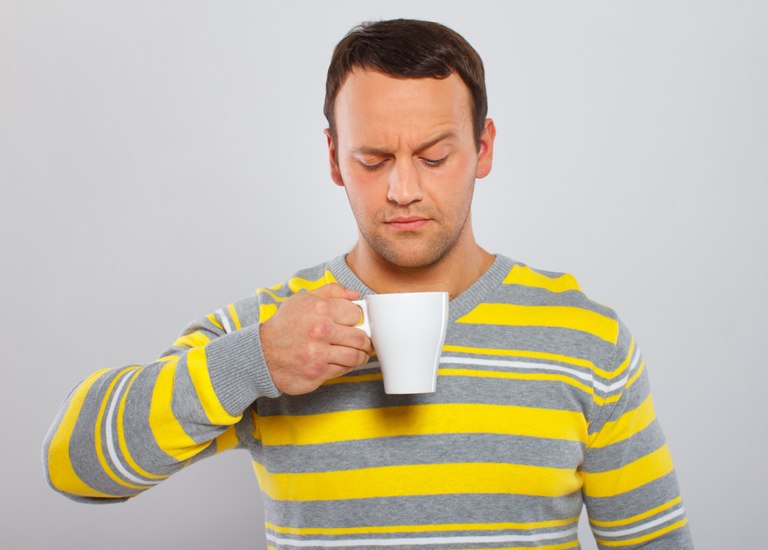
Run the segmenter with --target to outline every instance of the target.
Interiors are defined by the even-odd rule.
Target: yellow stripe
[[[216,317],[215,314],[209,314],[206,318],[213,324],[219,328],[219,329],[223,330],[223,326]]]
[[[108,464],[104,455],[101,432],[104,414],[107,405],[110,400],[115,386],[122,376],[129,371],[138,369],[140,367],[129,367],[124,369],[117,375],[113,379],[103,396],[102,401],[96,420],[94,432],[94,444],[98,460],[104,472],[116,483],[124,487],[132,489],[143,490],[147,487],[129,483],[124,481],[116,475]]]
[[[504,280],[504,284],[513,284],[544,289],[558,293],[573,290],[581,290],[575,278],[567,273],[559,277],[550,277],[534,270],[529,267],[516,264],[512,268]]]
[[[149,422],[151,430],[160,449],[178,461],[183,461],[195,455],[208,446],[209,442],[198,444],[188,436],[172,412],[172,401],[174,378],[178,358],[173,359],[160,368],[153,390],[150,407]]]
[[[198,347],[190,350],[187,354],[187,369],[192,382],[201,405],[212,425],[231,425],[239,421],[242,415],[233,416],[224,408],[214,390],[208,368],[205,348]]]
[[[278,311],[278,307],[273,304],[261,304],[259,307],[259,318],[260,322],[264,322],[268,320]]]
[[[606,398],[601,397],[596,394],[594,397],[594,400],[598,405],[603,406],[607,404],[611,404],[616,402],[621,399],[622,394],[616,394],[610,397]]]
[[[541,409],[513,406],[477,404],[432,404],[343,411],[292,416],[284,415],[263,417],[259,419],[263,445],[271,446],[282,445],[304,445],[388,437],[441,434],[479,433],[530,436],[534,437],[586,442],[587,432],[586,420],[581,413],[561,410]]]
[[[613,497],[630,491],[645,485],[670,473],[673,469],[672,459],[666,444],[655,451],[618,469],[597,473],[581,473],[584,483],[584,494],[589,497]]]
[[[681,503],[683,499],[679,496],[664,504],[634,516],[619,520],[609,521],[602,521],[591,519],[589,523],[597,527],[618,527],[632,524],[660,513]]]
[[[270,473],[259,463],[253,462],[254,469],[264,492],[272,499],[292,501],[343,500],[358,498],[374,498],[408,496],[481,493],[490,494],[514,494],[534,496],[559,497],[571,494],[579,490],[582,484],[575,470],[511,464],[489,463],[468,463],[395,466],[315,473]]]
[[[518,530],[528,530],[560,527],[576,523],[579,518],[577,516],[567,519],[530,522],[471,523],[398,525],[386,525],[354,527],[341,527],[335,528],[313,527],[302,528],[279,526],[269,522],[265,522],[265,527],[277,533],[301,535],[340,535],[363,534],[412,533],[451,531],[480,531],[513,529]]]
[[[126,400],[131,387],[142,371],[138,370],[132,377],[127,385],[118,409],[117,420],[117,430],[119,447],[129,466],[140,475],[150,479],[154,479],[158,480],[167,478],[170,475],[157,475],[147,472],[138,465],[130,454],[125,436],[124,423],[124,417]]]
[[[669,532],[673,531],[686,525],[688,522],[687,518],[686,518],[673,524],[648,534],[636,538],[618,541],[610,541],[602,539],[596,539],[597,542],[605,546],[617,547],[634,545],[648,541],[659,537]]]
[[[194,332],[180,337],[174,342],[173,346],[190,348],[203,346],[210,342],[209,336],[199,330]]]
[[[215,439],[216,443],[216,453],[218,453],[235,448],[238,443],[238,439],[235,426],[231,426]]]
[[[235,330],[240,330],[242,327],[237,313],[234,304],[230,304],[227,308],[233,321],[235,325]]]
[[[337,282],[330,271],[326,270],[322,276],[316,280],[312,281],[297,277],[293,278],[288,281],[288,286],[292,292],[296,293],[302,290],[313,290],[334,282]]]
[[[327,380],[322,385],[324,386],[348,383],[358,383],[382,380],[383,378],[381,372],[376,374],[363,374],[359,375],[351,374]]]
[[[484,324],[491,325],[548,327],[572,329],[588,333],[614,344],[618,341],[618,324],[616,320],[586,309],[564,306],[527,306],[512,304],[497,304],[485,303],[480,305],[456,321],[460,323]]]
[[[115,496],[95,490],[82,481],[75,471],[69,452],[72,434],[74,429],[85,399],[95,382],[112,369],[101,369],[83,381],[74,392],[69,402],[53,437],[48,452],[48,472],[51,483],[58,490],[66,493],[88,497],[115,498]]]
[[[277,295],[274,291],[279,289],[283,285],[277,285],[276,287],[272,287],[272,289],[266,288],[259,288],[256,290],[256,294],[266,294],[270,296],[274,300],[278,302],[284,302],[288,297],[282,297]]]
[[[521,358],[537,359],[565,363],[594,370],[597,367],[590,361],[578,358],[551,353],[526,350],[516,350],[470,347],[464,346],[444,345],[443,352],[465,353],[469,354],[520,357]]]
[[[651,424],[656,419],[652,398],[650,393],[642,404],[635,409],[624,413],[618,420],[607,422],[601,431],[594,433],[589,444],[590,448],[603,448],[630,438]]]

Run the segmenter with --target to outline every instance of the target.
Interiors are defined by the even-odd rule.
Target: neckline
[[[500,254],[495,254],[495,260],[487,270],[468,288],[450,301],[449,306],[450,310],[449,319],[452,322],[469,312],[499,285],[501,284],[512,267],[517,262]],[[361,281],[352,271],[346,262],[346,253],[330,260],[328,267],[336,280],[344,286],[358,291],[364,296],[376,293]]]

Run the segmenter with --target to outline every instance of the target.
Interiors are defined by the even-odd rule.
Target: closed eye
[[[443,164],[447,159],[447,154],[446,156],[439,159],[433,159],[423,158],[422,156],[422,161],[426,164],[431,167],[437,167]]]
[[[365,170],[370,171],[375,171],[382,167],[385,163],[386,159],[377,163],[369,164],[365,162],[361,161],[360,162],[361,165]]]

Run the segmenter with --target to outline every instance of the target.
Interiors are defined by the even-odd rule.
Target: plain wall
[[[498,128],[494,171],[477,186],[473,215],[478,239],[486,248],[541,268],[575,273],[588,295],[617,309],[642,346],[652,381],[658,413],[671,447],[698,549],[760,549],[766,489],[764,476],[766,363],[768,126],[768,10],[766,2],[728,1],[351,1],[317,2],[162,0],[0,0],[0,318],[3,432],[0,543],[4,548],[258,548],[264,545],[260,496],[247,453],[233,452],[199,463],[125,505],[88,506],[71,502],[46,487],[40,460],[41,442],[61,402],[76,383],[97,369],[150,361],[171,343],[188,321],[349,249],[357,236],[343,191],[328,176],[322,109],[325,73],[333,46],[351,26],[363,20],[396,17],[430,18],[452,26],[474,45],[486,62],[491,115]]]

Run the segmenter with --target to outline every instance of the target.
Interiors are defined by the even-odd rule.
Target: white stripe
[[[149,481],[138,478],[129,472],[122,462],[119,459],[114,444],[113,438],[112,421],[117,404],[119,400],[119,396],[124,386],[128,380],[135,371],[133,370],[127,372],[112,395],[108,409],[106,420],[106,438],[108,453],[114,465],[124,477],[135,483],[143,485],[156,485],[160,481]]]
[[[546,370],[566,373],[591,383],[593,379],[592,375],[583,373],[576,370],[565,367],[543,363],[538,363],[504,360],[497,360],[449,356],[440,358],[440,363],[445,364],[458,364],[484,366],[492,366],[510,368],[515,368],[529,370]]]
[[[226,334],[232,333],[232,329],[227,316],[223,309],[219,309],[216,313],[219,317],[223,325]]]
[[[620,537],[635,534],[642,531],[650,529],[684,514],[684,509],[682,507],[676,510],[649,522],[630,528],[618,531],[606,531],[592,528],[592,530],[595,535],[606,537]]]
[[[440,363],[450,365],[488,366],[506,368],[513,368],[523,370],[533,370],[565,373],[589,383],[595,388],[607,394],[623,388],[628,378],[636,368],[640,358],[640,353],[636,346],[629,369],[623,377],[610,385],[606,385],[594,379],[592,375],[571,368],[550,364],[497,359],[490,359],[450,356],[441,357]],[[378,362],[371,362],[355,368],[355,372],[378,369]]]
[[[316,540],[306,539],[293,539],[280,537],[267,533],[266,538],[274,543],[287,546],[304,547],[351,547],[384,546],[419,545],[454,544],[470,544],[520,542],[535,542],[553,540],[562,538],[571,537],[577,533],[577,526],[564,531],[526,535],[514,534],[502,535],[471,536],[392,538],[343,538],[331,540],[327,539]]]

